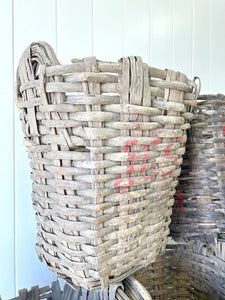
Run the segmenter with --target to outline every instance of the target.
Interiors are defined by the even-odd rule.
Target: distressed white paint
[[[225,9],[225,0],[84,0],[80,1],[76,0],[13,0],[11,1],[0,1],[0,25],[2,45],[0,49],[1,54],[0,93],[3,105],[2,109],[3,113],[0,120],[0,135],[2,143],[0,159],[1,166],[0,181],[2,185],[0,208],[1,245],[0,250],[0,292],[5,300],[14,296],[14,284],[19,289],[38,284],[42,286],[51,282],[56,277],[39,262],[34,249],[36,238],[36,231],[34,214],[31,203],[31,182],[29,178],[30,169],[26,149],[22,144],[23,135],[21,131],[17,110],[14,117],[12,98],[12,78],[18,64],[19,58],[30,42],[40,40],[44,40],[50,43],[57,52],[61,63],[68,63],[72,57],[80,58],[86,56],[96,55],[98,59],[111,60],[116,60],[124,55],[141,55],[144,61],[160,68],[172,68],[184,72],[190,77],[198,74],[202,80],[202,92],[207,93],[225,93],[224,75],[225,63],[225,40],[223,32],[225,25],[224,13]]]

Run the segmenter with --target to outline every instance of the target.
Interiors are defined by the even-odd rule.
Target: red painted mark
[[[125,143],[125,146],[123,147],[121,147],[121,152],[128,152],[129,148],[129,146],[133,146],[138,144],[138,140],[136,139],[129,139],[131,140],[127,140]]]
[[[136,123],[134,123],[134,127],[136,130],[140,130],[141,128],[140,124]]]
[[[120,175],[115,175],[115,179],[116,179],[120,178]]]
[[[59,175],[59,172],[60,168],[57,168],[54,173],[58,175]]]
[[[164,156],[164,158],[169,159],[174,159],[174,163],[177,164],[178,164],[178,157],[175,155],[168,155]]]
[[[128,179],[130,187],[131,186],[134,184],[134,178],[130,177]]]
[[[114,187],[118,187],[123,180],[122,178],[118,179],[114,182]]]
[[[129,152],[128,155],[127,161],[134,161],[135,157],[135,153],[133,152]]]
[[[123,190],[125,190],[129,188],[129,186],[128,186],[124,186],[120,187],[121,192]]]
[[[170,154],[169,153],[170,148],[173,143],[168,143],[166,147],[163,151],[164,154],[166,155]]]
[[[164,133],[165,130],[160,129],[153,131],[151,134],[152,138],[154,136],[158,136],[159,134]]]
[[[177,141],[179,142],[184,140],[184,136],[180,136],[182,137],[177,137],[176,140]]]
[[[183,199],[176,199],[179,204],[183,203]]]
[[[134,166],[133,165],[129,165],[128,164],[127,169],[126,175],[130,175],[128,174],[134,172]]]
[[[140,168],[139,175],[140,175],[145,172],[146,168],[146,164],[140,164]]]
[[[162,174],[162,178],[166,177],[167,176],[173,175],[174,171],[172,171],[165,174]]]
[[[56,159],[59,159],[60,154],[58,153],[56,157]]]
[[[145,163],[149,156],[149,151],[148,153],[149,147],[148,145],[144,145],[144,149],[145,151],[143,157],[143,162]]]
[[[62,185],[62,181],[56,181],[56,185],[61,186]]]
[[[67,214],[70,215],[75,215],[77,213],[75,209],[74,211],[73,211]]]
[[[182,196],[181,192],[178,191],[177,190],[175,195],[176,197],[176,201],[178,202],[179,206],[174,208],[178,209],[184,209],[183,204],[182,206],[183,200],[184,202],[183,195]]]
[[[150,141],[150,145],[155,145],[160,143],[161,142],[161,138],[158,138],[154,139],[151,143]]]
[[[39,173],[36,175],[39,177],[43,176]]]
[[[225,136],[225,126],[223,126],[222,131],[223,129],[223,133]]]
[[[124,193],[122,192],[120,192],[120,194],[122,197],[121,201],[120,199],[120,205],[123,201],[124,203]]]
[[[145,180],[153,179],[155,177],[151,175],[152,176],[141,176],[141,178],[143,178]]]

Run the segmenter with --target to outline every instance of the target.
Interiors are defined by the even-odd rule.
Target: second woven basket
[[[199,241],[195,242],[191,242],[186,244],[168,244],[166,252],[164,255],[159,255],[154,263],[147,267],[135,273],[135,277],[141,282],[151,295],[153,300],[165,300],[182,299],[186,300],[190,299],[203,300],[225,300],[225,243],[219,243],[211,248]]]
[[[102,288],[120,281],[138,269],[152,262],[159,252],[164,252],[169,229],[170,217],[182,157],[185,151],[186,131],[189,126],[188,119],[192,117],[191,106],[196,104],[197,85],[180,72],[152,68],[142,62],[141,57],[130,57],[121,59],[117,62],[102,62],[93,57],[77,60],[68,65],[60,65],[52,49],[47,43],[32,43],[24,53],[20,61],[17,76],[17,102],[31,162],[33,186],[32,200],[36,215],[38,232],[36,249],[39,257],[50,269],[74,287],[80,286],[90,290]]]
[[[174,239],[178,241],[201,240],[206,243],[213,244],[220,240],[224,239],[225,227],[225,96],[220,94],[218,95],[205,95],[199,96],[198,105],[194,107],[193,111],[194,115],[191,123],[191,127],[188,132],[188,137],[181,174],[179,178],[179,184],[177,188],[175,204],[173,210],[171,228],[171,232]]]

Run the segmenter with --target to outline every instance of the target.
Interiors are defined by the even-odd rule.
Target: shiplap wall
[[[225,0],[13,0],[0,0],[1,62],[0,79],[1,112],[0,125],[0,163],[1,169],[0,176],[1,188],[0,211],[0,235],[1,239],[0,256],[0,293],[4,300],[12,297],[18,289],[38,284],[41,286],[49,284],[55,277],[37,258],[34,248],[36,237],[35,219],[31,202],[31,182],[29,178],[30,171],[26,148],[22,144],[23,136],[20,125],[17,110],[13,104],[13,80],[20,56],[31,41],[44,40],[51,44],[56,51],[61,63],[67,63],[74,57],[78,58],[94,55],[100,59],[109,60],[116,60],[122,56],[133,55],[140,55],[145,62],[160,68],[170,68],[182,71],[191,78],[195,75],[201,76],[202,84],[202,93],[225,93],[225,37],[224,33],[225,23]]]

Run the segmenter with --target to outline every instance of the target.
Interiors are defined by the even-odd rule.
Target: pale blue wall
[[[16,69],[19,58],[29,43],[39,40],[44,40],[51,44],[57,52],[59,58],[62,63],[68,63],[71,58],[95,55],[100,59],[115,60],[124,55],[140,55],[148,63],[159,68],[170,68],[182,71],[192,78],[194,74],[200,76],[202,80],[202,93],[225,93],[224,73],[225,67],[225,38],[224,34],[225,22],[225,0],[92,0],[22,0],[6,1],[0,0],[1,55],[0,88],[1,101],[0,136],[1,145],[0,152],[0,163],[1,168],[0,177],[1,187],[0,210],[0,234],[1,238],[0,257],[0,292],[4,300],[14,296],[14,291],[25,287],[29,288],[37,283],[41,286],[49,284],[56,277],[39,262],[34,249],[36,234],[35,221],[31,203],[31,182],[29,178],[29,165],[26,149],[22,142],[23,137],[16,107],[14,113],[13,98],[13,73]]]

